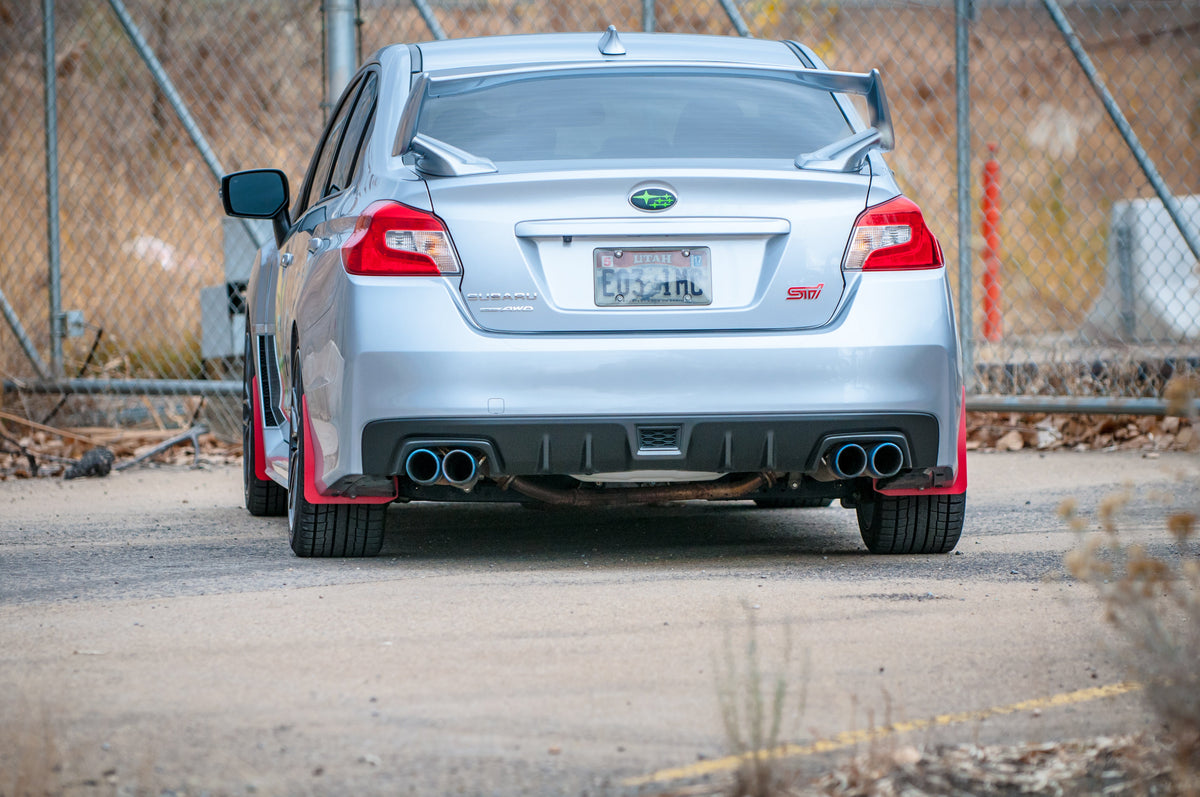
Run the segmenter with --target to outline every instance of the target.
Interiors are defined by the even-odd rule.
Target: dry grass
[[[1128,663],[1145,685],[1147,699],[1163,724],[1173,750],[1176,782],[1182,794],[1200,794],[1200,631],[1200,563],[1190,542],[1195,530],[1195,512],[1181,512],[1170,517],[1168,529],[1177,542],[1179,555],[1152,555],[1142,545],[1122,543],[1117,532],[1116,517],[1128,496],[1114,498],[1098,509],[1105,531],[1099,536],[1090,536],[1066,561],[1074,577],[1094,585],[1104,603],[1107,619],[1117,628],[1129,646]],[[1063,512],[1074,519],[1069,507]]]
[[[1086,536],[1080,546],[1067,557],[1067,568],[1075,577],[1093,586],[1104,606],[1107,620],[1118,629],[1128,646],[1128,664],[1145,686],[1146,697],[1165,727],[1174,752],[1175,780],[1181,794],[1200,794],[1200,556],[1195,544],[1198,507],[1187,507],[1173,512],[1167,519],[1168,546],[1157,546],[1153,552],[1145,545],[1125,542],[1120,533],[1120,514],[1132,496],[1127,493],[1107,498],[1095,511],[1102,530]],[[1197,392],[1196,382],[1182,382],[1172,386],[1170,397],[1179,410],[1191,411]],[[1081,532],[1089,526],[1073,502],[1062,506],[1062,515]]]
[[[740,644],[735,643],[733,629],[727,625],[724,648],[715,665],[719,711],[730,754],[741,758],[728,797],[772,797],[786,787],[789,773],[774,750],[783,742],[783,734],[795,730],[791,727],[804,714],[807,666],[793,672],[793,640],[790,626],[785,626],[783,643],[776,663],[769,665],[761,644],[755,607],[742,603],[745,618]]]

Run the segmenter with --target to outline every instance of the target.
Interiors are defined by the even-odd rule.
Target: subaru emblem
[[[677,198],[674,193],[664,188],[657,187],[641,188],[629,197],[630,204],[637,209],[649,212],[656,212],[668,210],[677,203]]]

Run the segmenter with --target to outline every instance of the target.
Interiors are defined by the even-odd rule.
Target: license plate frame
[[[625,307],[656,307],[660,308],[703,307],[712,304],[712,268],[710,247],[693,247],[595,248],[593,254],[593,288],[595,305],[602,308]]]

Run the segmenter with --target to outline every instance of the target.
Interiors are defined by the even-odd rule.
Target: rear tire
[[[874,493],[861,499],[856,509],[862,539],[869,551],[876,554],[924,554],[949,552],[955,547],[960,537],[964,522],[966,492],[956,495],[888,496]]]
[[[257,448],[257,437],[254,422],[254,402],[258,400],[253,391],[252,379],[255,371],[255,363],[251,336],[246,334],[245,356],[243,372],[242,430],[244,505],[252,516],[282,516],[287,514],[287,491],[271,479],[260,479],[256,473],[255,464],[260,454]]]
[[[806,497],[782,497],[771,496],[753,499],[758,506],[764,508],[819,508],[831,506],[832,499],[828,498]]]
[[[305,458],[310,455],[306,450],[302,410],[302,388],[298,354],[293,352],[293,386],[291,403],[292,429],[289,462],[289,486],[287,506],[290,545],[296,556],[303,557],[369,557],[378,555],[382,547],[387,504],[312,504],[305,498],[303,479]]]

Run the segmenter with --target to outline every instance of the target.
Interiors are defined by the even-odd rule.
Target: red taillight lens
[[[854,270],[904,270],[941,268],[944,262],[940,245],[926,225],[919,207],[909,199],[899,196],[876,206],[867,208],[856,221],[844,262],[844,268]]]
[[[354,232],[342,247],[342,260],[346,271],[352,274],[370,276],[436,276],[460,273],[460,267],[444,224],[435,215],[392,201],[377,201],[369,206],[357,221]]]

